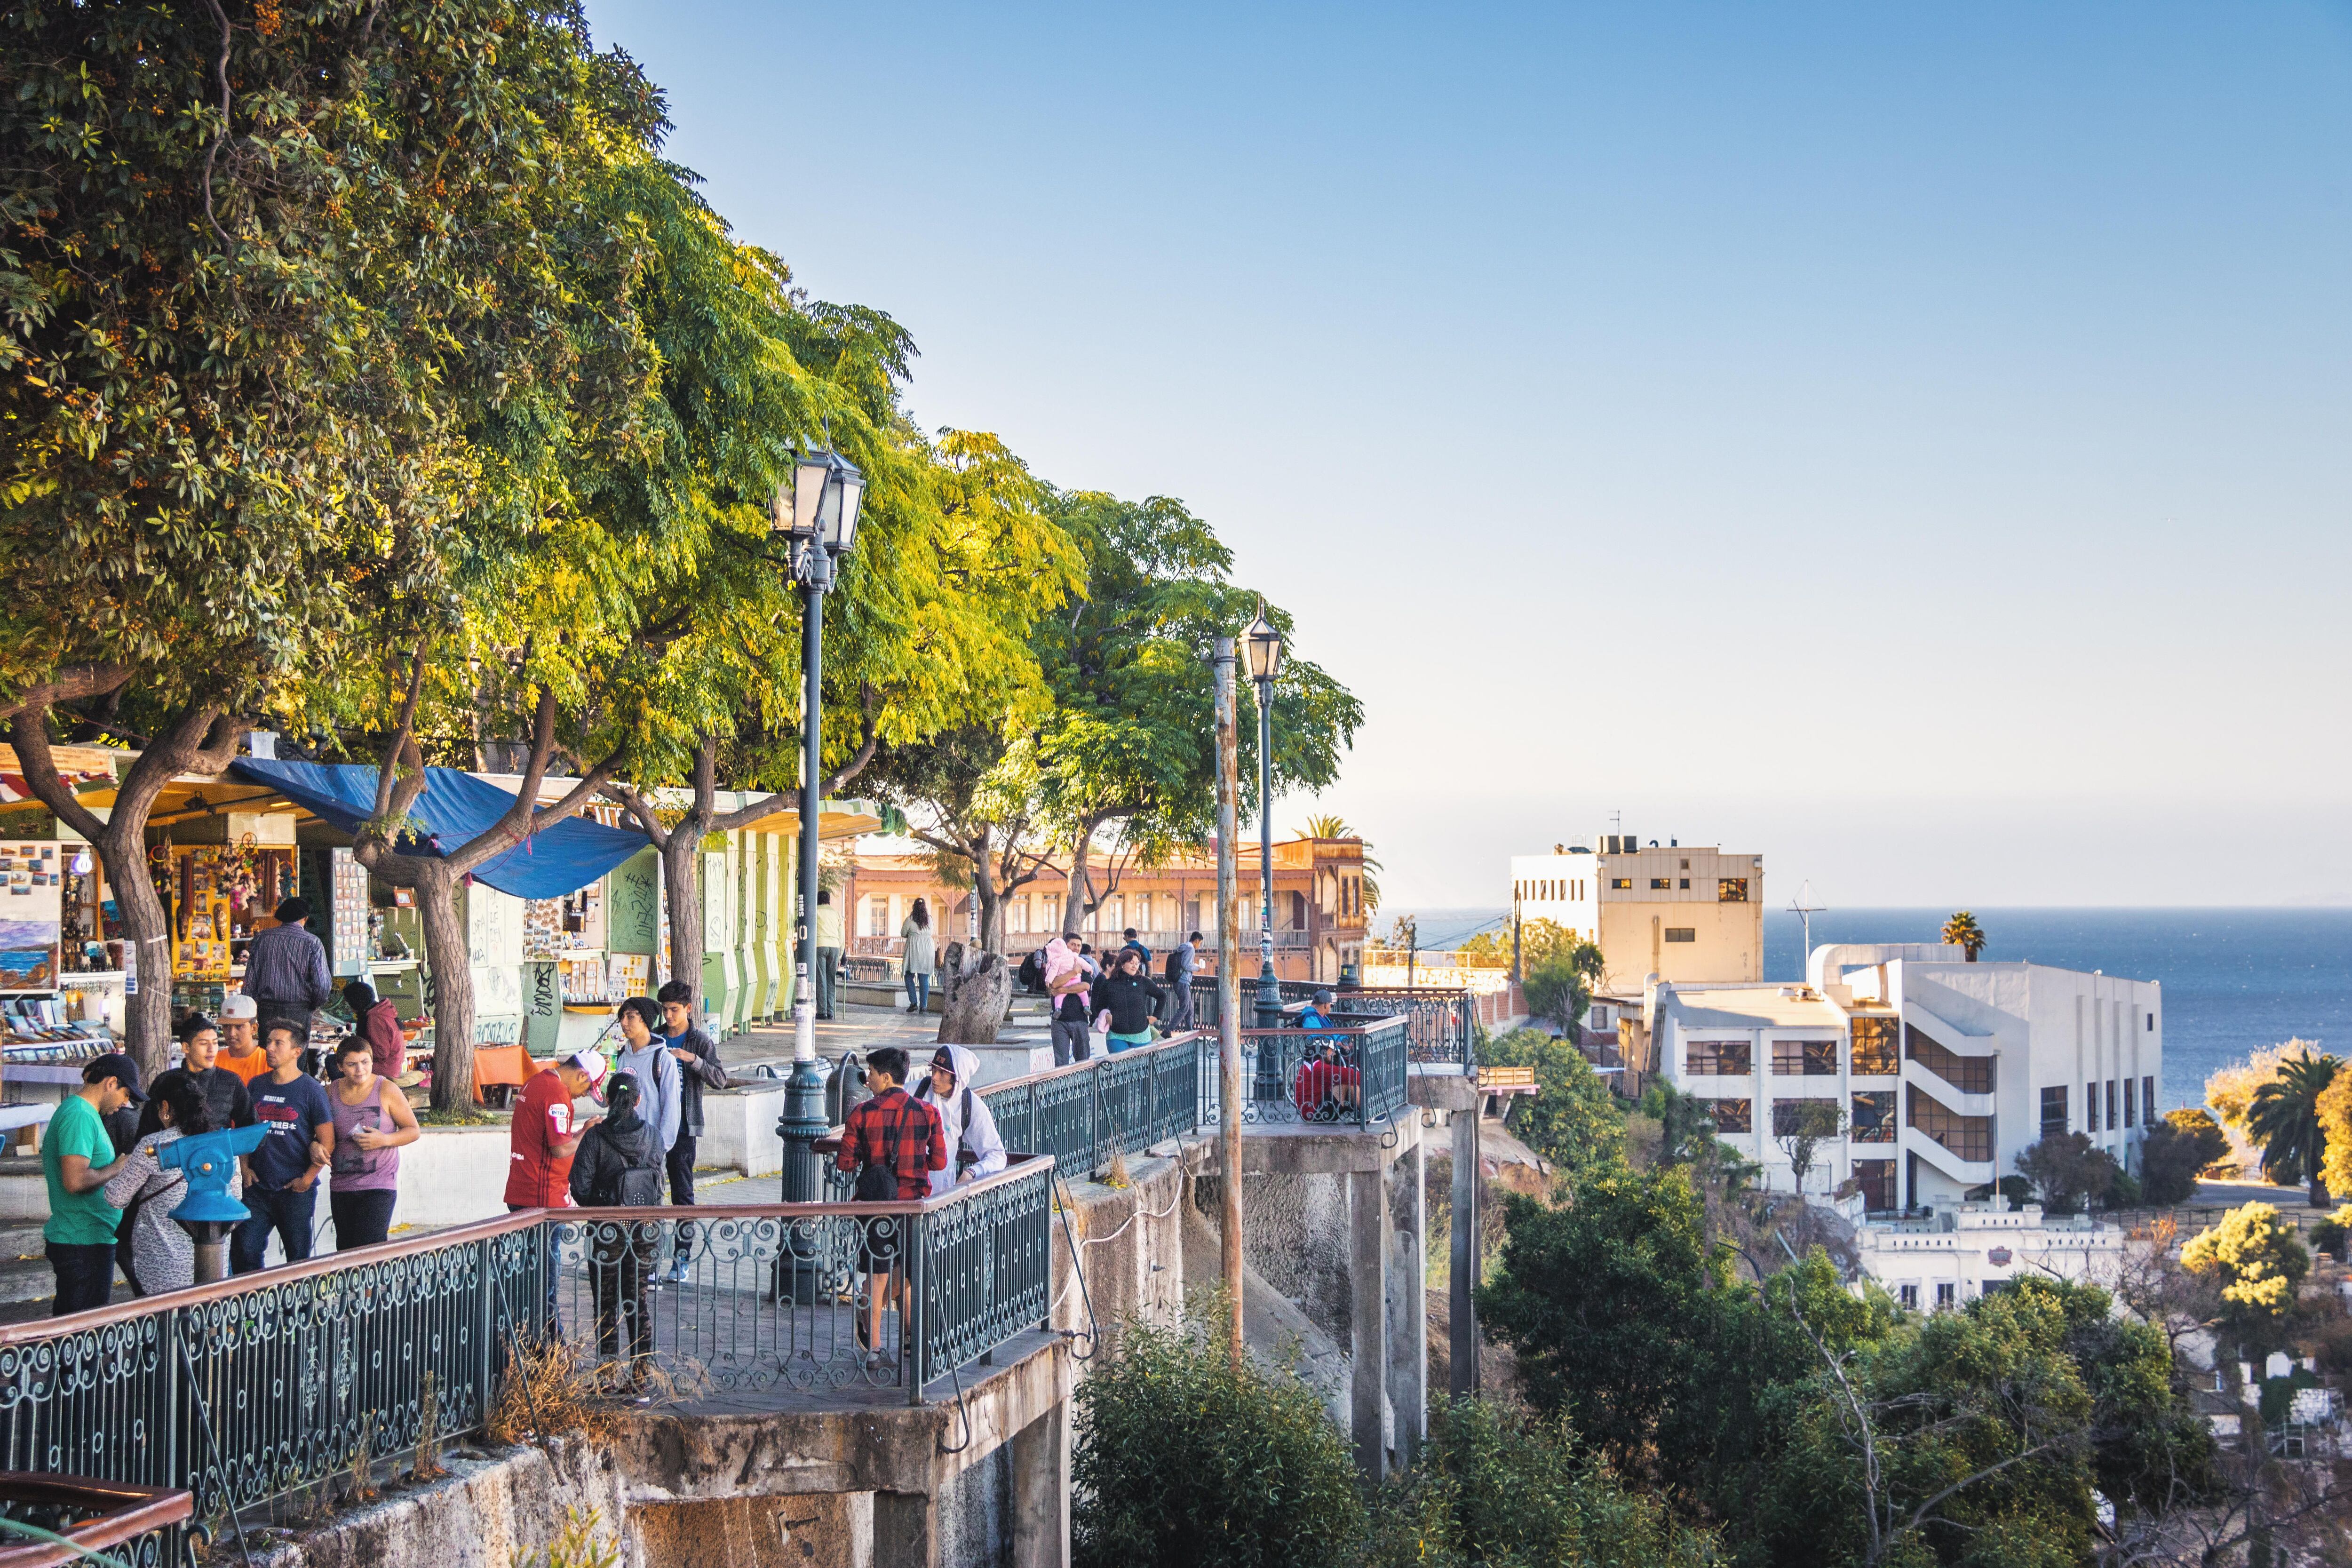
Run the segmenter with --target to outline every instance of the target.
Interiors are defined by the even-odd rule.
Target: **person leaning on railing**
[[[932,1108],[941,1120],[943,1140],[953,1154],[947,1166],[929,1173],[929,1192],[938,1196],[961,1184],[1006,1169],[1009,1156],[990,1109],[972,1088],[980,1066],[976,1055],[964,1046],[944,1045],[936,1050],[925,1082],[917,1087],[913,1097]]]
[[[863,1203],[919,1200],[927,1194],[930,1173],[949,1168],[943,1122],[935,1109],[908,1095],[902,1087],[909,1068],[908,1053],[900,1047],[886,1047],[868,1052],[866,1062],[870,1097],[849,1110],[835,1168],[856,1173],[855,1200]],[[904,1254],[911,1238],[907,1221],[897,1216],[865,1221],[860,1246],[860,1263],[868,1277],[866,1315],[857,1322],[858,1340],[871,1367],[881,1364],[881,1327],[887,1298],[899,1297],[903,1341],[905,1327]]]
[[[1303,1119],[1330,1121],[1360,1103],[1361,1070],[1343,1059],[1338,1040],[1327,1038],[1318,1042],[1315,1050],[1301,1063],[1294,1080],[1294,1103]]]
[[[1094,988],[1093,1005],[1098,1014],[1108,1017],[1107,1050],[1113,1055],[1153,1043],[1152,1021],[1156,1005],[1165,1001],[1169,993],[1144,971],[1145,958],[1138,947],[1124,947],[1115,955],[1113,972]]]

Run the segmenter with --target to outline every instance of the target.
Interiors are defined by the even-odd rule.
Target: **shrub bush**
[[[1225,1350],[1192,1327],[1171,1331],[1131,1321],[1123,1331],[1117,1360],[1094,1371],[1078,1388],[1079,1421],[1074,1464],[1073,1552],[1079,1568],[1336,1568],[1357,1560],[1368,1521],[1350,1455],[1314,1390],[1291,1376],[1233,1364]]]

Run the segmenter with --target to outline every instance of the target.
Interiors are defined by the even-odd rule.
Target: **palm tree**
[[[1944,943],[1963,947],[1967,962],[1977,962],[1981,952],[1987,944],[1987,936],[1970,911],[1963,910],[1953,914],[1941,929]]]
[[[1361,888],[1364,912],[1368,917],[1378,910],[1381,899],[1376,873],[1382,869],[1381,863],[1370,855],[1370,845],[1367,841],[1363,845]],[[1347,838],[1359,837],[1343,818],[1335,814],[1319,814],[1308,816],[1306,826],[1306,836],[1314,838]]]
[[[2343,1062],[2332,1055],[2313,1056],[2307,1049],[2282,1062],[2277,1077],[2256,1089],[2246,1121],[2248,1136],[2263,1148],[2263,1166],[2275,1184],[2287,1186],[2307,1182],[2311,1205],[2321,1209],[2330,1206],[2321,1170],[2326,1152],[2326,1134],[2317,1112],[2317,1099],[2332,1081]]]

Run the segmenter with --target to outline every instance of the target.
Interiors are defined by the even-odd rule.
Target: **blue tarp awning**
[[[542,829],[474,869],[475,879],[508,894],[527,899],[559,898],[593,882],[646,847],[646,837],[572,816]],[[373,813],[379,770],[373,766],[240,758],[229,769],[236,776],[275,789],[341,830],[352,834]],[[426,769],[427,784],[410,810],[410,819],[423,830],[421,838],[404,837],[396,846],[401,852],[433,856],[461,846],[489,827],[515,805],[517,795],[461,771],[436,767]]]

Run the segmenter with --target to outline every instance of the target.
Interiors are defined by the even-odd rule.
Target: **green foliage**
[[[1354,1559],[1367,1523],[1351,1458],[1314,1391],[1294,1378],[1234,1365],[1223,1346],[1196,1333],[1130,1321],[1122,1332],[1118,1357],[1096,1367],[1078,1387],[1079,1426],[1072,1468],[1074,1556],[1080,1568],[1338,1568]]]
[[[1986,934],[1971,912],[1964,910],[1955,912],[1943,926],[1941,934],[1944,943],[1963,947],[1968,962],[1976,962],[1988,942]]]
[[[1594,956],[1586,961],[1591,977],[1599,975],[1598,951],[1564,926],[1547,919],[1523,921],[1518,929],[1517,951],[1525,973],[1557,957],[1578,958],[1580,949],[1590,949]],[[1465,940],[1459,948],[1466,963],[1474,966],[1509,968],[1513,960],[1513,935],[1508,929],[1477,933]]]
[[[2320,1386],[2320,1379],[2298,1363],[2288,1374],[2263,1378],[2259,1386],[2258,1407],[2265,1427],[2275,1427],[2285,1424],[2291,1415],[2294,1395],[2298,1390]]]
[[[2140,1153],[2142,1201],[2158,1206],[2180,1205],[2194,1195],[2199,1173],[2228,1153],[2227,1137],[2209,1113],[2200,1110],[2176,1110],[2147,1128]]]
[[[1719,1561],[1708,1533],[1677,1523],[1657,1499],[1631,1491],[1579,1456],[1570,1429],[1477,1400],[1449,1402],[1440,1397],[1432,1403],[1428,1440],[1416,1468],[1391,1484],[1377,1502],[1365,1568],[1696,1568]]]
[[[2318,1104],[2343,1063],[2332,1055],[2315,1055],[2306,1048],[2281,1062],[2277,1077],[2255,1089],[2246,1121],[2248,1136],[2263,1149],[2263,1166],[2273,1181],[2284,1186],[2312,1183],[2315,1202],[2321,1201],[2320,1175],[2327,1151]]]
[[[1521,1028],[1499,1037],[1483,1037],[1477,1058],[1483,1066],[1534,1066],[1538,1093],[1516,1099],[1507,1123],[1513,1134],[1562,1171],[1580,1171],[1610,1166],[1622,1159],[1624,1115],[1602,1079],[1579,1049],[1538,1030]]]
[[[2182,1248],[2181,1262],[2191,1273],[2209,1276],[2221,1282],[2225,1326],[2249,1349],[2266,1349],[2275,1343],[2310,1266],[2310,1257],[2293,1227],[2282,1221],[2274,1205],[2254,1202],[2229,1211],[2219,1223],[2189,1240]]]
[[[2095,1146],[2087,1135],[2078,1131],[2049,1134],[2019,1153],[2014,1162],[2020,1174],[2032,1183],[2051,1214],[2066,1215],[2079,1212],[2085,1205],[2105,1202],[2112,1192],[2122,1169],[2111,1154]]]
[[[1564,1416],[1622,1472],[1640,1467],[1693,1369],[1691,1325],[1704,1316],[1709,1292],[1725,1279],[1725,1262],[1705,1235],[1703,1207],[1687,1171],[1678,1166],[1644,1173],[1619,1166],[1588,1171],[1573,1183],[1572,1202],[1550,1208],[1517,1194],[1506,1201],[1507,1237],[1497,1277],[1480,1291],[1479,1312],[1489,1331],[1516,1347],[1524,1390],[1538,1410]]]
[[[2345,1260],[2347,1247],[2347,1238],[2352,1238],[2352,1227],[2347,1227],[2343,1220],[2331,1215],[2319,1221],[2313,1228],[2310,1237],[2310,1244],[2313,1249],[2341,1262]]]

